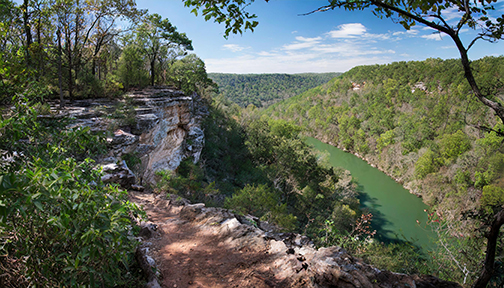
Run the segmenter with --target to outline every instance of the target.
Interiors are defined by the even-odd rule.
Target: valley
[[[503,1],[472,2],[384,1],[321,1],[188,0],[167,2],[152,0],[102,1],[0,0],[0,287],[475,287],[504,287],[504,57],[501,52],[504,33]]]

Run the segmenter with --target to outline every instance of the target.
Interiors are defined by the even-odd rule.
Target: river
[[[329,154],[329,163],[335,167],[341,167],[346,170],[349,170],[353,178],[357,179],[359,195],[362,208],[367,208],[373,215],[373,228],[377,230],[378,239],[382,241],[387,242],[408,239],[424,249],[427,249],[433,246],[432,241],[434,234],[428,226],[426,226],[427,214],[423,211],[429,207],[423,203],[421,199],[412,194],[398,183],[381,171],[371,166],[363,160],[352,154],[310,137],[306,139],[306,142],[319,152],[327,151]],[[417,225],[417,219],[421,224]]]

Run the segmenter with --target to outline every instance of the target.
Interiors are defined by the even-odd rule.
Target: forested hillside
[[[306,91],[311,88],[324,84],[342,73],[320,73],[288,74],[237,74],[209,73],[208,76],[219,86],[220,92],[225,98],[234,102],[242,107],[246,107],[250,104],[260,107],[265,107],[284,99],[297,95]]]
[[[284,101],[271,106],[261,113],[273,118],[291,121],[303,128],[303,133],[357,154],[375,165],[402,183],[413,192],[423,197],[423,201],[431,207],[431,217],[439,224],[436,229],[447,251],[460,251],[447,257],[453,263],[463,263],[468,269],[454,267],[445,271],[451,279],[461,279],[477,270],[484,248],[484,239],[480,229],[489,223],[494,208],[504,204],[504,151],[501,135],[503,127],[494,115],[472,95],[458,60],[427,59],[419,62],[402,62],[385,65],[364,66],[356,67],[327,83]],[[485,93],[500,101],[503,96],[504,57],[487,57],[471,63],[478,80]],[[439,273],[444,273],[441,266]]]

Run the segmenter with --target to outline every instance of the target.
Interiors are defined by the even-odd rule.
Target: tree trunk
[[[70,38],[69,31],[67,31],[66,36],[66,40],[68,63],[68,82],[69,98],[72,103],[73,99],[73,79],[72,75],[73,61],[72,63],[73,58],[71,46],[71,42]]]
[[[155,76],[155,59],[151,61],[151,86],[154,86]]]
[[[488,107],[492,109],[501,120],[504,124],[504,107],[500,103],[492,101],[485,97],[480,90],[477,84],[473,74],[470,66],[470,62],[467,53],[467,51],[463,45],[458,35],[453,35],[449,34],[454,41],[460,53],[461,57],[461,61],[463,66],[465,78],[466,78],[474,94],[478,99],[481,102]]]
[[[60,29],[59,28],[57,32],[58,46],[58,79],[59,87],[60,105],[60,109],[63,109],[65,105],[63,96],[62,83],[62,56],[61,33]]]
[[[497,243],[500,230],[501,227],[504,223],[504,207],[492,218],[494,218],[490,227],[490,230],[486,236],[487,240],[486,256],[485,258],[483,270],[480,276],[474,284],[472,288],[485,288],[495,272],[494,268],[495,262],[495,256]]]
[[[29,49],[32,43],[32,39],[31,28],[29,22],[29,11],[28,13],[29,5],[29,0],[24,0],[23,3],[22,7],[23,13],[23,23],[26,39],[26,60],[27,66],[31,65],[30,53]]]
[[[75,18],[75,33],[73,49],[74,57],[74,71],[75,79],[78,79],[80,70],[81,59],[81,55],[80,54],[79,49],[81,49],[81,45],[79,45],[80,27],[80,20],[81,14],[78,9],[80,8],[80,1],[78,0],[76,2],[76,9],[77,7]]]

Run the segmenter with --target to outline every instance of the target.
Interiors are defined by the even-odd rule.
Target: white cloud
[[[355,38],[360,35],[363,35],[366,31],[366,27],[360,23],[351,23],[347,24],[343,24],[338,26],[338,30],[334,30],[327,33],[333,38]]]
[[[224,49],[229,50],[233,52],[239,52],[247,48],[248,47],[244,47],[236,44],[226,44],[222,46]]]
[[[397,59],[396,52],[388,47],[375,43],[392,38],[392,32],[381,34],[367,33],[366,27],[360,23],[351,23],[341,25],[335,30],[313,37],[293,35],[293,41],[277,48],[253,53],[251,48],[240,56],[217,59],[204,59],[209,72],[246,73],[289,73],[345,71],[355,66],[379,63],[389,63]],[[233,44],[227,44],[225,48],[231,50],[241,51],[246,48]]]
[[[419,37],[424,38],[430,40],[434,40],[438,41],[442,40],[441,34],[439,33],[435,33],[433,34],[423,35]]]
[[[411,28],[410,30],[401,31],[397,31],[392,33],[393,36],[404,35],[417,35],[419,31],[418,30],[418,29]]]
[[[463,13],[464,12],[460,12],[457,7],[451,7],[442,11],[442,15],[445,20],[448,21],[455,19],[459,19],[462,17]]]
[[[260,56],[270,57],[274,57],[279,55],[278,53],[274,53],[265,51],[262,51],[256,54]]]
[[[339,56],[348,57],[353,57],[359,55],[367,55],[388,54],[393,54],[396,52],[392,50],[379,50],[375,48],[365,49],[368,47],[362,47],[358,44],[350,43],[337,43],[335,44],[326,44],[315,47],[311,50],[318,52],[326,54],[339,54]]]
[[[309,48],[316,46],[322,39],[321,37],[307,38],[300,36],[294,37],[297,41],[291,44],[284,45],[282,48],[285,50],[298,50],[302,49]]]
[[[309,54],[294,54],[281,57],[266,58],[260,57],[240,57],[221,59],[205,59],[208,72],[235,73],[292,73],[315,72],[341,72],[346,71],[356,66],[363,65],[380,64],[391,63],[393,59],[378,57],[374,56],[370,57],[360,57],[342,58],[338,57],[316,58],[305,59],[305,57],[317,57],[317,55]]]

